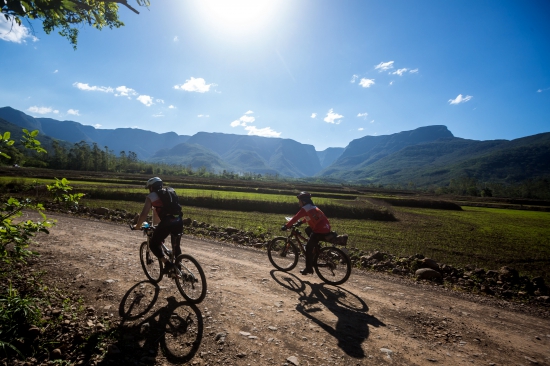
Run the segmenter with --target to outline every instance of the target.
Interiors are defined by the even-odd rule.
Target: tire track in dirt
[[[119,338],[115,340],[124,361],[136,360],[145,364],[165,364],[187,362],[199,365],[228,364],[240,365],[271,364],[278,365],[295,361],[303,365],[336,365],[389,364],[423,365],[430,363],[454,365],[467,364],[501,365],[518,364],[550,364],[550,320],[507,310],[485,303],[481,297],[464,298],[433,287],[406,281],[397,282],[383,276],[354,271],[348,282],[338,287],[327,285],[315,276],[301,276],[297,269],[289,273],[277,271],[270,265],[265,251],[186,237],[182,240],[183,252],[193,255],[203,267],[207,277],[208,293],[204,302],[195,307],[185,303],[171,279],[164,278],[157,288],[146,281],[139,262],[139,246],[143,239],[141,234],[114,224],[51,214],[58,222],[49,235],[40,235],[37,249],[42,255],[39,264],[48,271],[48,278],[67,290],[80,294],[86,302],[110,317],[119,328]],[[167,334],[173,319],[196,319],[188,342],[170,344]]]

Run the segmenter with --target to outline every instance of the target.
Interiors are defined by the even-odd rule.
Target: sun
[[[229,31],[250,31],[260,28],[268,23],[277,11],[281,1],[259,0],[201,0],[201,11],[210,24],[218,28],[222,28]]]

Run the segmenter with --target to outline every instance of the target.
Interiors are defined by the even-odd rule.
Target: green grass
[[[359,220],[331,218],[333,229],[340,233],[348,233],[350,245],[368,251],[379,250],[402,256],[421,253],[439,262],[457,266],[472,265],[489,269],[497,269],[506,264],[532,276],[543,275],[550,283],[550,213],[546,212],[473,207],[463,206],[463,211],[452,211],[421,208],[395,207],[391,208],[398,220],[392,221]],[[282,214],[216,210],[184,206],[185,216],[219,226],[232,226],[243,230],[269,232],[273,235],[281,235],[278,229],[284,221],[284,216],[292,216],[299,208],[290,205],[289,212]],[[274,194],[228,191],[228,186],[218,190],[177,188],[179,196],[196,197],[206,197],[215,200],[295,203],[297,198],[290,194]],[[131,193],[145,200],[146,189],[136,185],[105,183],[87,180],[69,179],[78,188],[85,185],[103,190],[118,190]],[[142,202],[131,202],[86,199],[81,203],[94,207],[100,206],[124,209],[131,212],[141,212]],[[351,201],[332,198],[316,198],[315,202],[321,207],[331,204],[347,204]],[[2,177],[0,183],[15,180],[10,177]],[[34,178],[15,178],[30,183]],[[38,179],[42,183],[50,183],[54,180]]]
[[[390,222],[369,220],[331,219],[332,228],[340,234],[347,233],[349,237],[348,245],[367,251],[381,250],[395,255],[406,256],[421,253],[439,262],[461,267],[468,265],[489,269],[497,269],[506,265],[516,268],[523,274],[534,276],[542,275],[550,282],[550,213],[500,209],[464,207],[464,211],[453,211],[426,209],[416,209],[399,207],[394,209],[398,221]],[[191,207],[184,207],[184,216],[197,220],[220,226],[231,226],[246,231],[267,232],[274,236],[285,234],[278,230],[285,221],[284,215],[253,212],[225,211]],[[142,203],[111,201],[89,201],[84,200],[84,204],[96,207],[102,206],[125,209],[132,212],[141,212]],[[288,216],[292,216],[296,212],[288,212]]]

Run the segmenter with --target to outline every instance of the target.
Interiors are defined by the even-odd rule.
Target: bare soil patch
[[[105,348],[101,356],[86,360],[87,364],[119,365],[124,364],[166,365],[188,363],[196,365],[293,365],[352,365],[375,364],[424,365],[432,363],[446,365],[474,364],[489,365],[550,365],[550,321],[543,310],[472,295],[460,295],[441,288],[383,275],[354,271],[348,282],[338,287],[326,285],[315,276],[301,276],[297,269],[289,273],[280,272],[271,267],[265,251],[185,237],[182,243],[183,252],[195,256],[207,274],[208,292],[205,300],[197,306],[186,303],[172,280],[164,278],[157,287],[147,282],[139,261],[139,246],[143,239],[140,233],[130,231],[122,225],[51,214],[58,222],[49,235],[38,236],[36,250],[42,254],[32,267],[47,271],[46,281],[68,292],[82,296],[86,307],[92,306],[97,316],[109,320],[111,346]],[[66,356],[77,351],[66,349]]]

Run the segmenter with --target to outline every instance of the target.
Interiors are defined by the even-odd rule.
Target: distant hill
[[[322,151],[317,151],[317,155],[322,168],[325,168],[329,166],[337,160],[342,154],[345,149],[346,148],[328,148]]]
[[[208,169],[215,172],[228,171],[239,173],[249,172],[299,178],[321,177],[353,183],[404,184],[411,182],[417,186],[446,185],[454,178],[473,177],[487,182],[516,183],[530,179],[550,176],[550,132],[511,140],[496,140],[480,141],[457,138],[443,125],[428,126],[384,136],[367,136],[351,141],[346,148],[328,148],[323,151],[315,151],[314,146],[287,139],[255,136],[200,132],[192,136],[177,135],[173,132],[161,134],[143,130],[126,128],[112,129],[98,129],[72,121],[60,121],[48,118],[34,118],[12,108],[0,108],[0,132],[7,130],[20,134],[20,128],[37,129],[41,132],[40,138],[46,146],[50,145],[53,138],[73,143],[84,141],[97,144],[103,149],[106,145],[117,154],[121,151],[132,151],[138,154],[139,159]]]
[[[178,135],[173,132],[159,134],[154,132],[138,129],[125,128],[113,129],[97,129],[92,126],[83,125],[77,122],[71,121],[60,121],[49,118],[35,118],[9,107],[0,108],[0,117],[11,123],[30,130],[34,130],[38,129],[41,133],[56,139],[67,141],[73,143],[84,141],[90,143],[96,143],[102,148],[107,146],[117,154],[121,151],[132,151],[138,154],[138,158],[145,160],[152,156],[157,151],[164,148],[169,148],[186,141],[190,136]]]
[[[27,125],[27,127],[22,127],[9,122],[2,118],[0,118],[0,133],[3,133],[9,131],[11,135],[10,139],[15,141],[15,146],[19,146],[23,145],[20,142],[22,138],[23,134],[22,129],[25,128],[30,131],[36,130],[36,128],[32,129],[31,125]],[[42,147],[49,151],[53,150],[52,146],[54,139],[42,133],[37,136],[37,140],[40,141]],[[58,143],[66,148],[70,148],[71,144],[64,141],[58,141]]]
[[[321,166],[315,150],[313,146],[302,144],[290,139],[271,138],[255,136],[200,132],[188,138],[187,143],[201,146],[215,153],[237,172],[252,172],[264,174],[276,174],[293,177],[304,177],[311,176],[321,170]]]
[[[479,141],[462,139],[457,137],[439,139],[435,141],[408,146],[391,154],[386,155],[374,161],[366,160],[349,170],[332,168],[330,177],[348,181],[388,184],[412,182],[419,186],[448,184],[450,180],[466,176],[485,181],[508,183],[514,183],[537,177],[550,176],[550,132],[509,141],[505,140]]]
[[[426,126],[410,131],[406,131],[390,135],[374,136],[366,136],[352,141],[334,163],[322,171],[317,175],[324,176],[339,176],[348,171],[360,170],[379,160],[400,150],[408,146],[434,141],[439,139],[453,137],[452,133],[448,130],[446,126]]]
[[[175,164],[179,164],[185,166],[189,166],[195,169],[203,167],[210,171],[221,171],[225,170],[232,171],[232,167],[222,160],[219,155],[199,145],[186,143],[181,143],[170,149],[164,149],[160,150],[151,157],[149,161]]]

